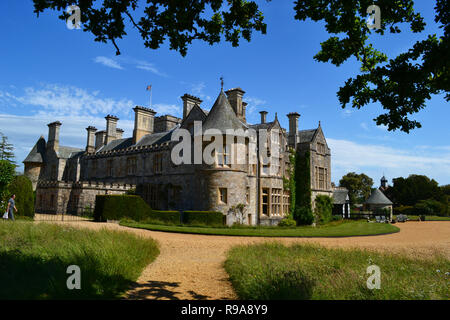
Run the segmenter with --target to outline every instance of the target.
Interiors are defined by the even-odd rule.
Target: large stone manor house
[[[288,178],[290,173],[289,150],[296,149],[301,155],[310,150],[312,200],[319,194],[332,195],[331,176],[331,155],[320,122],[317,128],[309,130],[299,130],[299,113],[289,113],[289,132],[282,128],[275,113],[272,121],[267,120],[268,111],[262,111],[260,123],[251,125],[246,119],[246,104],[243,99],[245,93],[240,87],[225,91],[221,91],[211,109],[207,111],[202,106],[202,100],[187,93],[181,97],[183,105],[183,118],[166,115],[156,116],[156,112],[148,108],[137,106],[133,109],[135,114],[133,137],[122,137],[124,131],[118,128],[118,118],[111,115],[106,116],[106,130],[97,130],[93,125],[86,128],[86,147],[82,149],[59,145],[61,122],[57,121],[48,124],[48,138],[40,137],[24,161],[26,175],[31,179],[36,190],[36,213],[79,214],[84,210],[95,207],[95,196],[99,194],[123,194],[134,188],[152,208],[163,210],[210,210],[223,212],[227,223],[231,223],[229,209],[236,204],[246,204],[246,223],[268,225],[277,224],[289,211],[289,191],[284,188],[283,177]],[[270,164],[265,164],[258,159],[254,165],[245,157],[244,163],[227,165],[225,160],[236,144],[224,145],[222,152],[215,153],[215,164],[174,164],[171,160],[171,150],[177,142],[171,141],[175,132],[181,128],[193,131],[194,122],[200,121],[204,130],[214,128],[224,132],[228,129],[267,129],[268,144],[279,149],[277,159],[271,159]],[[245,146],[247,151],[249,140],[245,139]],[[264,142],[257,140],[258,147]]]

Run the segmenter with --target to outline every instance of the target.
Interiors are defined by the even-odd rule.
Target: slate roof
[[[390,205],[394,204],[385,196],[381,190],[377,189],[374,190],[371,195],[365,202],[367,204]]]
[[[78,154],[83,153],[83,149],[71,147],[63,146],[59,146],[58,156],[59,158],[68,159],[75,156],[80,155]]]
[[[345,204],[349,201],[347,200],[348,194],[348,190],[346,189],[335,189],[337,190],[333,190],[333,196],[332,194],[334,204]]]
[[[158,133],[148,134],[142,137],[136,144],[136,146],[143,146],[155,144],[159,144],[165,142],[170,141],[172,136],[173,128],[171,131]],[[178,126],[174,127],[178,129]]]
[[[301,130],[298,132],[300,141],[300,143],[308,142],[312,142],[313,139],[318,129],[310,129],[308,130]]]
[[[43,163],[44,161],[46,149],[46,142],[43,136],[41,136],[36,143],[32,149],[23,162],[24,163],[28,162],[33,163]]]
[[[227,98],[222,89],[221,91],[203,124],[203,130],[212,129],[217,129],[223,131],[227,129],[233,129],[235,130],[240,129],[244,129],[246,126],[238,119]]]
[[[98,149],[97,152],[101,152],[118,150],[125,149],[131,146],[132,146],[133,139],[131,138],[124,138],[122,139],[117,139],[112,141],[106,145]]]

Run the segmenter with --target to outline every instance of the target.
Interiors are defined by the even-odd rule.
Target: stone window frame
[[[224,144],[220,150],[215,150],[214,152],[215,162],[215,166],[218,167],[226,168],[230,168],[231,166],[232,158],[231,160],[232,153],[231,151],[232,145]],[[227,164],[227,159],[229,159],[229,164]]]
[[[219,187],[218,190],[218,199],[219,203],[224,204],[228,204],[228,188]]]
[[[153,158],[153,172],[156,174],[161,174],[163,171],[163,154],[161,153],[156,153]]]
[[[137,157],[135,156],[131,157],[128,157],[126,160],[126,164],[127,174],[130,175],[135,175],[137,172]]]

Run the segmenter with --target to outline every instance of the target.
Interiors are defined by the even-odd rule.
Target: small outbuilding
[[[375,189],[370,196],[365,202],[365,206],[367,210],[374,212],[387,209],[389,212],[389,219],[392,220],[392,208],[393,204],[384,194],[380,189]]]
[[[335,189],[334,187],[332,198],[333,196],[333,215],[342,215],[343,218],[350,218],[350,201],[348,193],[348,189],[340,187],[336,187]]]

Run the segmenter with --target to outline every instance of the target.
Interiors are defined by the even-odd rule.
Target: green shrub
[[[316,222],[320,224],[324,224],[328,223],[331,219],[333,206],[333,201],[331,197],[324,195],[318,195],[315,200],[315,204],[316,204],[315,208]]]
[[[16,196],[15,203],[16,201],[16,207],[18,211],[16,215],[22,216],[26,216],[32,218],[34,217],[34,198],[31,180],[25,176],[22,175],[14,177],[14,178],[8,187],[10,194],[15,194]]]
[[[294,219],[290,218],[286,218],[282,220],[281,220],[278,225],[280,227],[295,227],[297,223]]]
[[[14,178],[15,169],[15,165],[9,161],[7,160],[0,160],[0,205],[3,213],[6,209],[7,201],[9,199],[10,193],[8,190],[8,186]]]
[[[211,226],[224,226],[224,216],[221,212],[207,211],[183,211],[183,224],[192,225],[197,225],[204,226],[202,225]]]
[[[110,220],[120,220],[123,218],[129,218],[135,221],[141,221],[149,217],[151,213],[151,209],[141,197],[132,195],[97,195],[94,212],[94,220],[100,222]]]
[[[314,221],[314,217],[313,213],[310,208],[306,207],[296,207],[294,213],[294,218],[296,221],[298,226],[299,225],[311,225]]]
[[[179,211],[164,211],[152,210],[149,217],[146,221],[148,222],[152,222],[158,224],[164,224],[179,225],[181,222],[181,215]]]
[[[429,200],[422,200],[415,204],[414,207],[414,211],[416,215],[441,215],[442,213],[442,203],[438,201],[431,199],[427,199]]]
[[[144,221],[149,223],[166,224],[180,224],[181,218],[180,212],[176,211],[159,211],[151,209],[140,196],[132,195],[96,195],[96,202],[94,212],[94,220],[100,222],[110,220],[119,220],[128,219],[139,222]]]

